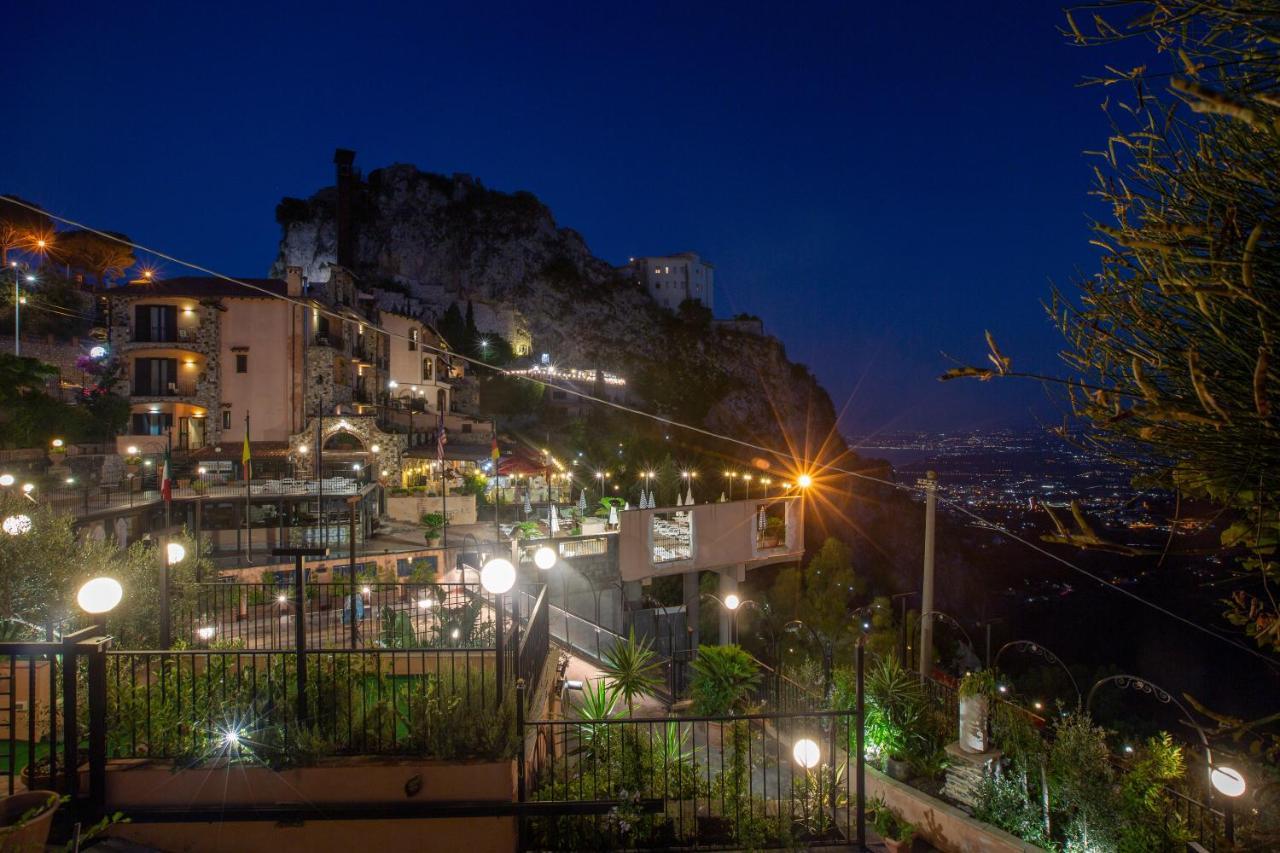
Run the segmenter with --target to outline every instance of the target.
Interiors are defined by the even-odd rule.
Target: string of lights
[[[512,378],[534,383],[546,389],[560,391],[581,399],[653,421],[668,427],[729,443],[789,462],[803,470],[814,463],[788,450],[784,451],[682,422],[527,374],[514,372],[462,354],[417,341],[419,348]],[[939,503],[1062,565],[1068,569],[1192,629],[1263,661],[1273,668],[1280,667],[1280,660],[1241,643],[1100,576],[982,516],[959,503],[938,494]],[[175,264],[345,322],[349,317],[303,300],[281,294],[96,228],[10,197],[8,202],[42,214],[59,223],[86,231]],[[821,473],[836,473],[903,492],[922,495],[926,489],[913,484],[899,483],[833,464],[821,464]],[[410,340],[408,335],[380,329],[391,338]]]

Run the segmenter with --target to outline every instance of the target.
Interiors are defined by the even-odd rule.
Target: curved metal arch
[[[961,632],[970,648],[976,652],[977,648],[967,631],[958,620],[943,611],[931,610],[921,614],[920,618],[923,619],[929,616],[936,616],[954,627]]]
[[[992,663],[992,669],[998,670],[1001,656],[1005,651],[1011,648],[1021,648],[1032,654],[1041,657],[1051,664],[1059,666],[1067,675],[1077,695],[1077,708],[1081,708],[1082,694],[1078,683],[1063,660],[1050,650],[1038,642],[1018,639],[1004,644],[997,652]]]
[[[1150,695],[1163,704],[1171,704],[1178,708],[1196,730],[1204,747],[1208,768],[1213,769],[1213,763],[1208,739],[1204,730],[1183,703],[1166,690],[1146,679],[1129,674],[1121,674],[1101,678],[1091,687],[1085,705],[1086,712],[1090,713],[1093,699],[1098,689],[1105,684],[1113,682],[1123,689],[1129,689]]]

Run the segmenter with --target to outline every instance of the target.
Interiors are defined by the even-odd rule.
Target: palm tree
[[[638,642],[632,628],[626,641],[617,643],[605,653],[602,668],[610,689],[626,701],[629,717],[633,715],[635,698],[641,699],[654,695],[661,686],[658,655],[652,650],[651,640],[647,638]]]

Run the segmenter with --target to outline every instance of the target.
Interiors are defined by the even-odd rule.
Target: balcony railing
[[[192,379],[184,379],[174,382],[162,383],[134,383],[131,394],[136,397],[191,397],[196,395],[196,381]]]

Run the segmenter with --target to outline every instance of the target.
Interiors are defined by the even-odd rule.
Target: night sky
[[[1054,370],[1059,339],[1040,308],[1050,285],[1096,265],[1087,237],[1091,164],[1082,150],[1105,145],[1104,91],[1077,85],[1117,55],[1066,45],[1058,30],[1064,18],[1053,0],[978,3],[649,5],[603,10],[592,4],[308,5],[25,3],[6,10],[5,119],[0,125],[0,190],[230,274],[263,275],[276,253],[275,204],[284,195],[305,196],[332,181],[332,149],[353,147],[364,171],[402,161],[436,172],[469,172],[496,189],[533,191],[604,259],[695,249],[717,266],[717,313],[755,312],[830,389],[848,431],[981,428],[1056,419],[1056,408],[1035,385],[935,382],[950,355],[980,361],[989,327],[1018,367]]]

